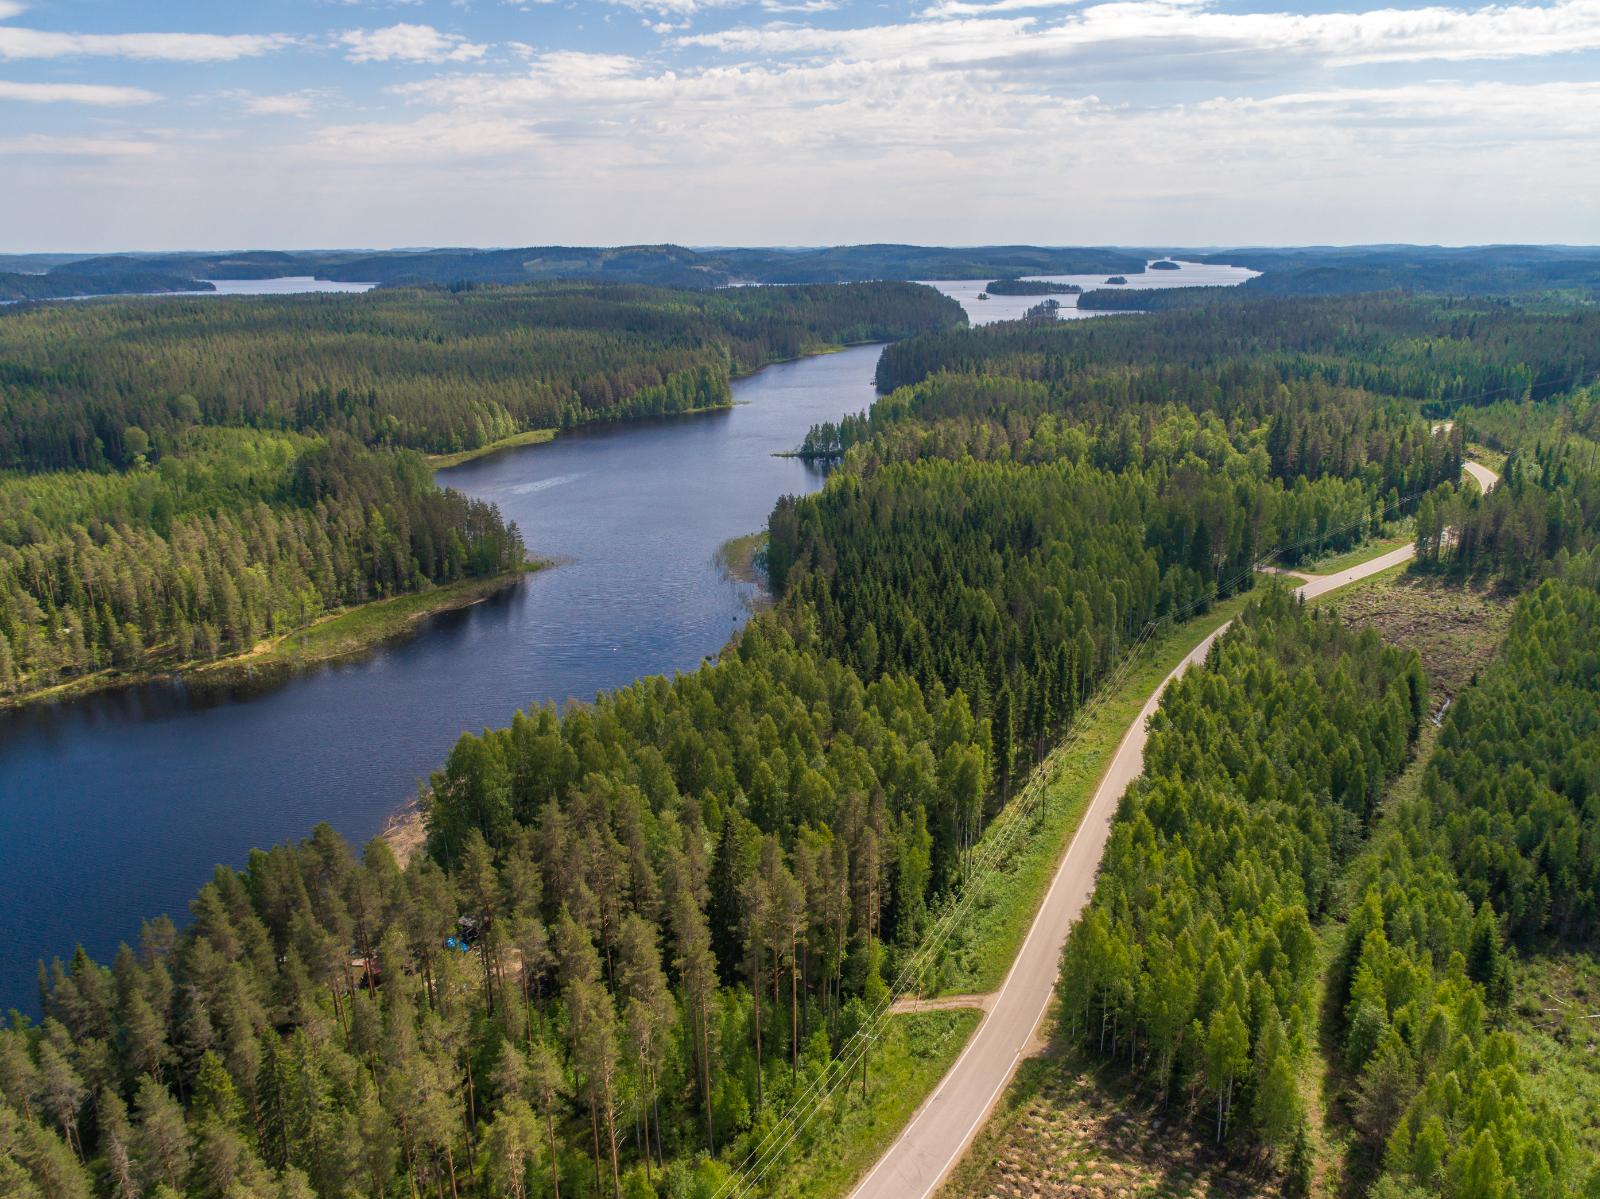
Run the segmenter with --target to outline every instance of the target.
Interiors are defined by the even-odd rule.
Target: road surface
[[[1092,895],[1098,867],[1121,795],[1141,772],[1148,724],[1166,687],[1193,664],[1203,662],[1213,641],[1225,631],[1229,621],[1198,644],[1159,685],[1123,736],[1061,863],[1013,965],[999,990],[987,999],[981,1024],[953,1066],[892,1145],[852,1192],[851,1199],[925,1199],[935,1191],[964,1153],[1024,1058],[1039,1048],[1038,1030],[1054,989],[1061,952],[1070,929]],[[1409,544],[1336,574],[1310,577],[1296,592],[1309,600],[1409,561],[1415,551]],[[1498,479],[1488,468],[1469,462],[1464,467],[1487,492]]]

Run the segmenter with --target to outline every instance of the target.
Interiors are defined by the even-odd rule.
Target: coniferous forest
[[[542,423],[565,423],[721,396],[730,372],[825,342],[912,334],[884,351],[872,412],[812,431],[802,452],[839,460],[824,489],[772,512],[767,565],[776,600],[711,664],[461,738],[426,792],[426,850],[403,866],[381,840],[355,852],[327,828],[215,872],[181,924],[156,918],[108,964],[79,955],[41,967],[39,1020],[16,1014],[0,1036],[0,1192],[33,1197],[708,1196],[861,1029],[932,922],[966,883],[975,848],[1033,766],[1146,633],[1255,586],[1255,564],[1349,548],[1414,513],[1421,570],[1487,579],[1522,593],[1500,667],[1448,710],[1420,790],[1400,805],[1384,802],[1428,722],[1426,664],[1266,586],[1206,663],[1170,689],[1153,726],[1145,776],[1122,803],[1096,894],[1062,959],[1062,1032],[1282,1188],[1307,1186],[1311,1148],[1298,1078],[1322,1054],[1316,994],[1336,995],[1339,1067],[1383,1196],[1574,1197],[1600,1186],[1554,1096],[1522,1069],[1508,1031],[1510,959],[1536,938],[1590,947],[1600,898],[1600,722],[1593,379],[1600,322],[1592,308],[1531,312],[1497,301],[1400,298],[1234,299],[1106,320],[953,328],[944,305],[889,284],[867,289],[758,289],[668,302],[641,288],[569,297],[538,324],[547,291],[424,293],[221,309],[214,301],[51,310],[0,317],[0,344],[20,389],[1,435],[14,464],[53,471],[41,505],[0,508],[10,572],[1,646],[60,645],[65,606],[147,643],[192,610],[152,577],[165,603],[146,628],[138,578],[124,607],[118,561],[162,561],[207,596],[218,639],[277,619],[275,579],[312,597],[499,568],[520,547],[493,514],[431,489],[416,450],[450,450]],[[1458,481],[1468,437],[1508,453],[1504,485],[1486,498]],[[791,1166],[828,1135],[824,1121],[785,1150]],[[549,353],[548,380],[511,370],[526,352]],[[241,491],[251,502],[212,516],[216,495]],[[43,353],[70,329],[74,355]],[[458,336],[473,359],[440,358]]]
[[[824,346],[908,336],[958,320],[960,308],[927,289],[895,284],[740,289],[716,294],[594,285],[469,288],[235,300],[122,300],[0,311],[0,697],[102,672],[176,667],[243,651],[343,607],[514,570],[526,557],[519,535],[490,507],[434,485],[419,452],[466,452],[521,432],[727,405],[732,376]]]

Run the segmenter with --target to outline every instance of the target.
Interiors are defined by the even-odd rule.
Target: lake
[[[772,367],[734,384],[735,407],[699,415],[594,427],[439,472],[440,483],[494,502],[519,525],[531,552],[559,563],[483,604],[430,619],[416,635],[364,656],[260,688],[199,689],[168,681],[0,714],[0,1007],[35,1008],[35,961],[70,954],[78,940],[101,961],[137,935],[140,918],[165,912],[179,918],[216,863],[242,864],[250,848],[302,837],[321,819],[357,843],[374,835],[445,756],[461,732],[506,724],[517,708],[548,700],[584,699],[647,674],[689,670],[722,647],[746,617],[757,589],[727,577],[715,557],[726,540],[761,529],[778,497],[820,487],[822,471],[799,460],[771,456],[798,446],[809,426],[869,407],[879,347],[865,346]],[[980,322],[1020,313],[1038,298],[975,299],[985,280],[938,282]],[[1129,278],[1171,285],[1202,280],[1186,270]],[[1250,272],[1223,278],[1204,267],[1206,282],[1237,282]]]
[[[308,293],[358,293],[370,290],[377,286],[375,283],[323,280],[308,276],[288,276],[264,279],[247,279],[243,280],[213,279],[214,291],[182,294],[224,296],[251,295],[282,295]]]
[[[1060,301],[1057,319],[1084,319],[1106,315],[1106,310],[1078,311],[1076,295],[1059,295],[1054,297],[993,295],[983,302],[977,299],[991,280],[931,280],[926,282],[959,301],[974,325],[1021,318],[1028,309],[1051,297]],[[1260,273],[1246,268],[1195,263],[1179,260],[1180,270],[1148,271],[1138,275],[1129,275],[1125,290],[1198,286],[1235,286]],[[1043,275],[1026,278],[1077,285],[1084,290],[1106,289],[1106,275]]]
[[[516,708],[545,700],[587,699],[645,674],[689,670],[722,646],[745,618],[757,589],[727,577],[714,558],[724,541],[762,528],[778,497],[819,487],[820,469],[773,453],[795,448],[812,424],[868,407],[879,346],[868,346],[772,367],[734,384],[735,407],[724,411],[578,430],[545,445],[509,451],[439,473],[441,483],[493,501],[519,525],[531,550],[560,563],[488,602],[430,620],[422,634],[355,661],[319,669],[261,691],[199,691],[177,683],[155,684],[0,714],[0,1007],[35,1007],[35,960],[70,953],[78,938],[101,961],[138,934],[139,918],[165,911],[178,918],[215,863],[241,864],[249,849],[303,836],[322,819],[356,842],[371,837],[443,759],[461,732],[506,724]]]

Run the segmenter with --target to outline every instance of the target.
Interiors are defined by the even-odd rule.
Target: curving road
[[[1166,687],[1192,665],[1203,661],[1213,641],[1228,628],[1229,621],[1199,643],[1158,686],[1124,735],[1063,858],[1014,963],[999,990],[983,1002],[984,1018],[958,1059],[892,1145],[851,1193],[851,1199],[928,1199],[964,1153],[1023,1059],[1039,1047],[1039,1027],[1053,992],[1061,953],[1071,926],[1092,896],[1098,867],[1121,795],[1141,772],[1148,724]],[[1296,592],[1308,600],[1407,562],[1415,553],[1409,544],[1337,574],[1310,577]],[[1486,492],[1494,486],[1498,477],[1486,467],[1468,461],[1464,467]]]

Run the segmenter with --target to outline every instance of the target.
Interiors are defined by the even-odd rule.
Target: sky
[[[1600,242],[1600,0],[1378,6],[1354,0],[711,0],[0,0],[0,249],[6,252],[564,244],[816,245],[867,241],[1169,246],[1354,243]]]

